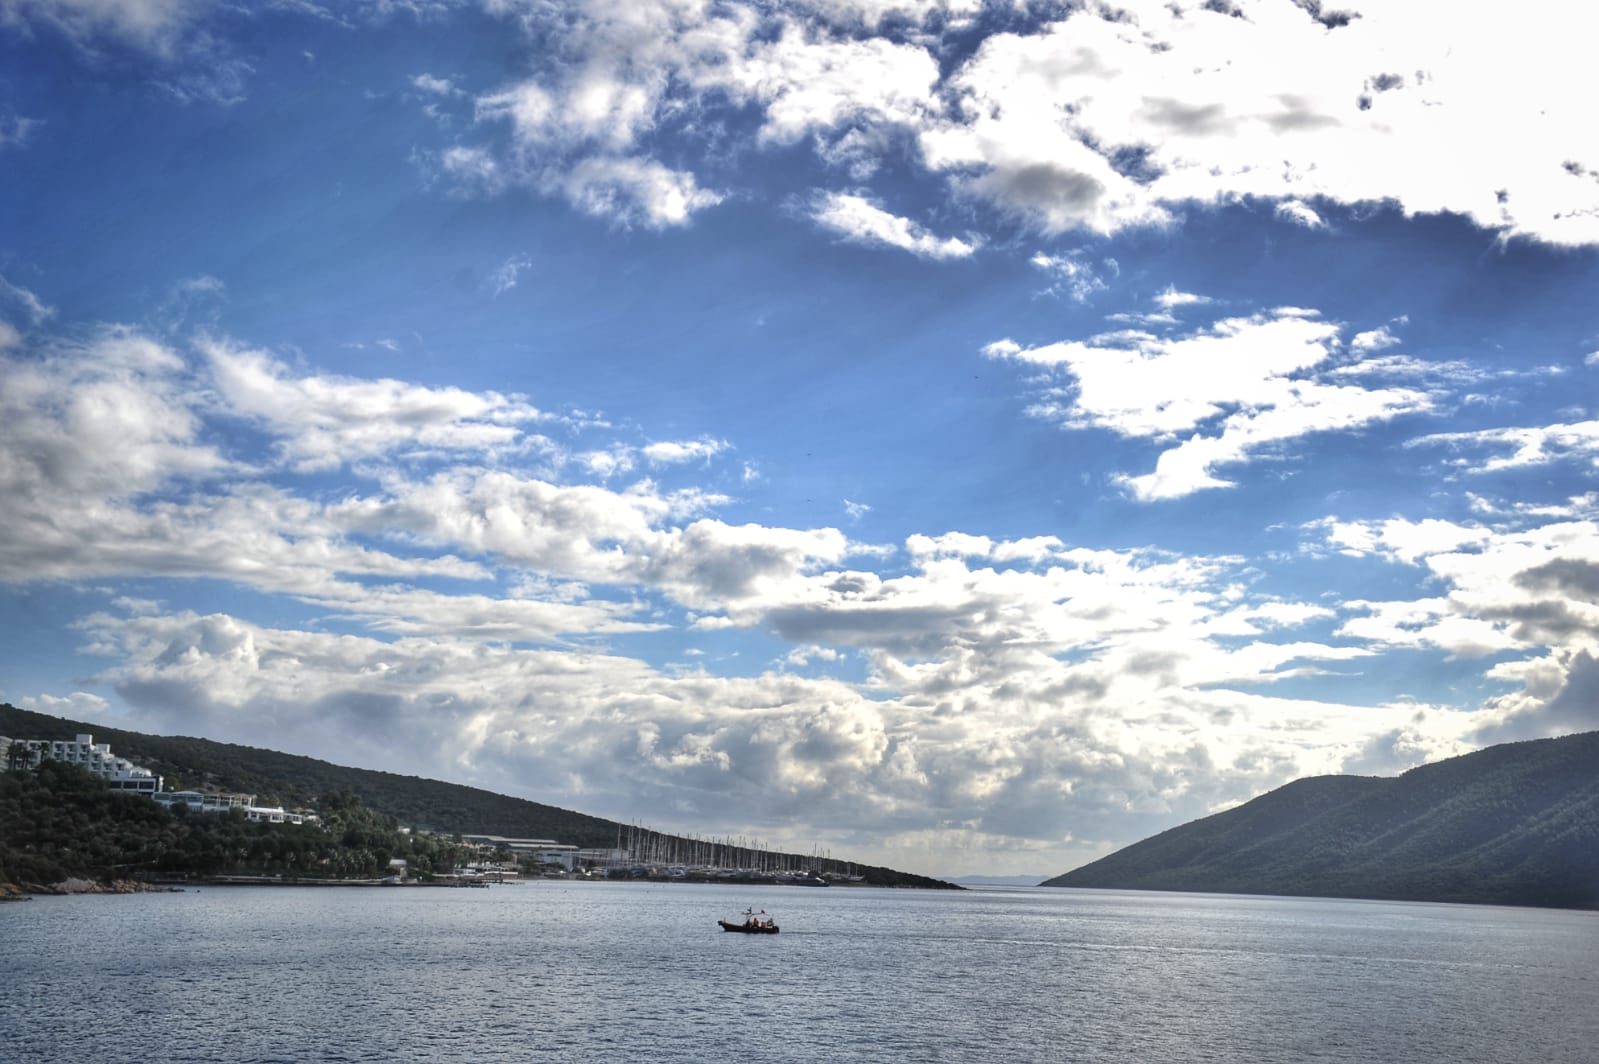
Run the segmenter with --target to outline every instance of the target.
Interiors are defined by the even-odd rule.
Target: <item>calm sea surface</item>
[[[0,1062],[523,1061],[923,1061],[1244,1062],[1299,1061],[1589,1064],[1599,1058],[1599,914],[1440,905],[1062,890],[944,892],[539,882],[480,890],[215,888],[185,894],[46,898],[0,907]],[[714,922],[750,905],[771,911],[783,927],[777,937],[722,934]]]

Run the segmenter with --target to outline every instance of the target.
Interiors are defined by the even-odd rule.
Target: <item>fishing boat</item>
[[[777,934],[780,930],[774,919],[767,915],[764,910],[757,912],[749,908],[742,915],[742,921],[718,920],[722,931],[755,934]]]

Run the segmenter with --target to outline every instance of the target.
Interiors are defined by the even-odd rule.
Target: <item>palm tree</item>
[[[8,771],[23,771],[30,767],[32,762],[32,752],[24,740],[9,740],[6,750],[6,767]]]

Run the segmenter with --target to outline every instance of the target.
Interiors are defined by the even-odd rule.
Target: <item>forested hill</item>
[[[1273,894],[1589,908],[1599,908],[1599,731],[1560,738],[1506,744],[1417,768],[1393,778],[1331,776],[1300,779],[1232,810],[1177,827],[1050,880],[1044,886]]]
[[[157,736],[115,729],[98,723],[77,722],[0,704],[0,735],[18,739],[69,739],[80,733],[93,734],[95,741],[109,744],[113,753],[166,776],[165,787],[254,793],[263,804],[280,804],[286,808],[315,807],[322,795],[348,792],[369,808],[407,825],[443,833],[481,833],[523,838],[543,838],[585,847],[614,847],[620,826],[614,821],[467,786],[379,771],[345,767],[312,758],[197,738]],[[947,888],[947,883],[886,868],[851,865],[871,885]],[[843,867],[842,859],[823,863]]]

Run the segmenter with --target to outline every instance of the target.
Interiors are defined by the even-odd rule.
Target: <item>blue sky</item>
[[[1496,742],[1599,727],[1599,320],[1599,138],[1588,112],[1580,13],[1539,3],[1506,17],[1442,4],[1026,4],[873,0],[251,4],[179,0],[0,0],[0,622],[0,697],[24,707],[139,730],[207,736],[473,784],[664,830],[742,835],[931,874],[1051,874],[1309,773],[1384,774]]]

